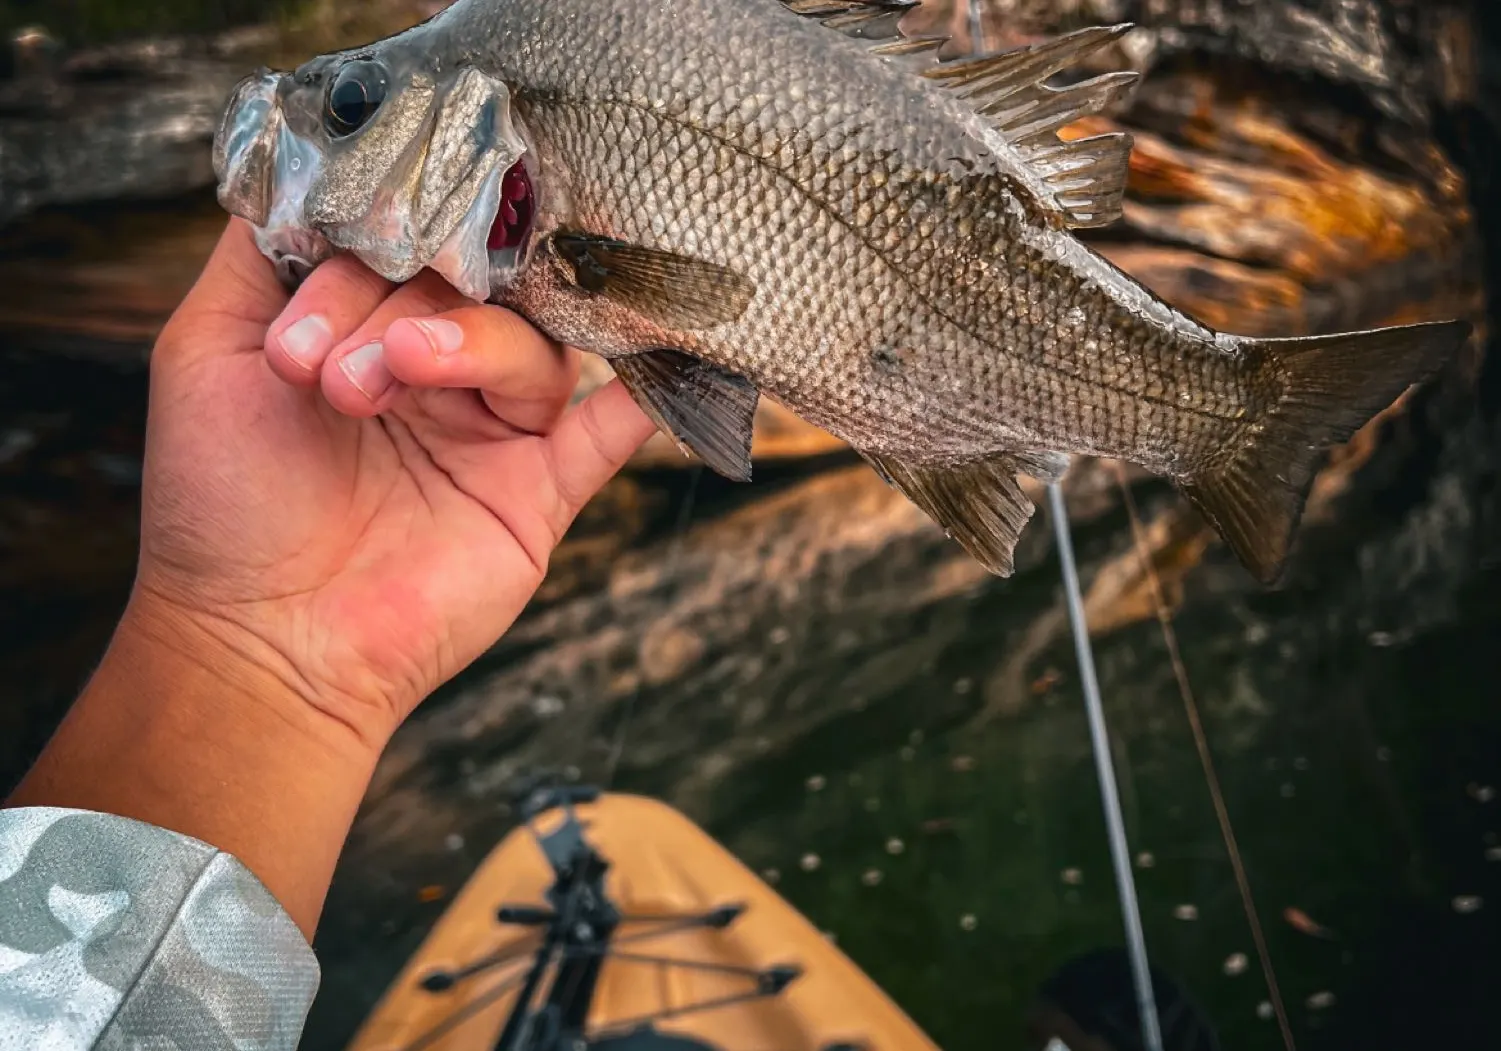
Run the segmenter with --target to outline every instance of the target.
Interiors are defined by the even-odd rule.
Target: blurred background
[[[921,17],[954,33],[954,51],[1006,47],[1087,23],[1131,19],[1140,27],[1102,61],[1147,72],[1129,106],[1078,129],[1124,126],[1137,138],[1125,220],[1090,237],[1102,252],[1179,307],[1224,330],[1273,337],[1466,315],[1480,327],[1476,345],[1433,385],[1404,399],[1333,456],[1317,484],[1288,583],[1259,590],[1168,486],[1111,464],[1081,460],[1066,481],[1151,958],[1233,1050],[1284,1047],[1181,687],[1200,720],[1298,1048],[1497,1047],[1501,977],[1501,490],[1501,364],[1485,348],[1497,314],[1501,11],[1482,0],[992,0],[930,0]],[[1027,1017],[1088,1013],[1119,993],[1069,962],[1122,943],[1121,920],[1052,541],[1042,514],[1025,534],[1013,580],[992,580],[835,441],[766,404],[752,486],[726,484],[655,440],[579,521],[536,604],[501,645],[425,707],[390,748],[356,826],[317,939],[325,976],[303,1046],[339,1049],[469,873],[514,820],[502,801],[513,778],[537,767],[666,799],[705,826],[819,925],[949,1051],[1028,1046]],[[149,346],[223,228],[207,151],[228,88],[257,63],[283,66],[414,23],[444,5],[396,0],[7,0],[0,16],[0,382],[0,788],[17,780],[100,655],[132,579]],[[1155,577],[1183,651],[1181,681],[1163,637]],[[609,376],[593,361],[582,390]]]

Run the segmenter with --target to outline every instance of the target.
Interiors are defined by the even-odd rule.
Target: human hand
[[[617,380],[566,413],[578,374],[577,355],[546,340],[518,316],[498,307],[476,307],[430,271],[397,289],[348,256],[325,263],[289,299],[242,221],[234,219],[200,280],[162,333],[155,352],[145,474],[141,561],[133,607],[166,638],[185,622],[258,672],[268,672],[304,701],[379,747],[415,706],[499,639],[542,583],[550,554],[580,509],[650,435],[653,427]]]

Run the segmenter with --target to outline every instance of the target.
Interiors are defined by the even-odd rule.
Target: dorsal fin
[[[999,53],[941,61],[939,54],[947,38],[908,38],[901,33],[900,22],[921,0],[780,0],[790,10],[855,38],[879,41],[870,51],[881,58],[898,63],[963,98],[1025,163],[1038,178],[1044,206],[1050,206],[1070,229],[1104,226],[1120,217],[1133,139],[1119,132],[1070,141],[1060,139],[1057,132],[1080,118],[1101,112],[1121,99],[1140,79],[1135,71],[1109,73],[1060,88],[1049,87],[1045,82],[1120,39],[1134,27],[1130,23],[1080,29],[1046,41]]]

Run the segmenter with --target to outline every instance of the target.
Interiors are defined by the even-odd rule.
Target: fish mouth
[[[527,167],[528,142],[511,118],[509,92],[505,84],[467,67],[458,71],[441,90],[431,79],[416,74],[380,104],[371,121],[353,134],[336,137],[306,114],[317,111],[292,75],[260,70],[237,86],[215,139],[214,158],[220,205],[254,225],[257,244],[287,286],[295,289],[318,265],[342,251],[353,255],[378,274],[399,285],[430,268],[468,298],[484,302],[512,283],[524,264],[538,210],[537,184]]]

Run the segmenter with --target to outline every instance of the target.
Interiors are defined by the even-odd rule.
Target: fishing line
[[[691,479],[674,527],[673,537],[664,563],[664,574],[668,580],[673,582],[674,599],[678,590],[674,578],[682,551],[683,543],[694,507],[703,471],[703,463],[694,463],[691,468]],[[627,700],[622,713],[608,765],[604,788],[607,792],[612,785],[623,753],[630,722],[642,689],[639,680]]]
[[[1096,673],[1063,493],[1059,482],[1048,485],[1052,523],[1054,529],[1090,729],[1098,780],[1103,802],[1117,888],[1121,904],[1135,986],[1144,1048],[1148,1051],[1162,1051],[1160,1021],[1151,980],[1126,831],[1114,773],[1109,738]]]
[[[1172,621],[1134,497],[1123,466],[1117,461],[1113,466],[1116,481],[1122,493],[1138,556],[1149,584],[1164,640],[1181,696],[1237,886],[1286,1051],[1297,1050],[1241,856],[1183,660]]]

